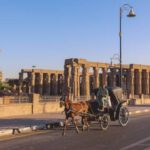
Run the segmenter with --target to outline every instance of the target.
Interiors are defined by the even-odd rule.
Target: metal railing
[[[40,102],[59,102],[61,97],[62,96],[41,96],[40,98]],[[74,102],[79,101],[86,101],[91,99],[91,96],[78,96],[80,97],[76,97],[72,98],[73,103]]]
[[[134,98],[138,98],[137,99],[141,97],[138,95],[134,95]]]
[[[91,99],[91,96],[78,96],[80,97],[75,97],[73,101],[87,101]]]
[[[40,102],[56,102],[60,101],[61,96],[41,96],[40,98]]]
[[[150,95],[143,95],[144,100],[145,99],[149,99],[150,97]]]
[[[31,96],[15,96],[10,99],[10,103],[31,103],[32,99],[31,100]]]

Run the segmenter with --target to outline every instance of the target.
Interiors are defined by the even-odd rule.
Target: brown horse
[[[89,107],[87,102],[79,102],[73,103],[66,98],[66,96],[65,96],[61,98],[60,101],[60,107],[64,106],[64,109],[66,117],[64,123],[64,127],[62,135],[65,135],[66,134],[66,130],[68,125],[68,119],[71,118],[74,125],[76,129],[76,132],[79,133],[79,131],[76,120],[75,121],[75,116],[81,116],[82,118],[82,128],[83,132],[86,126],[87,128],[87,130],[89,126],[87,120],[86,114],[88,111]]]

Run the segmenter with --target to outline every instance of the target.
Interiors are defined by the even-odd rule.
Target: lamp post
[[[114,54],[113,57],[110,58],[111,62],[110,63],[111,68],[113,65],[113,60],[118,60],[118,62],[120,62],[120,58],[119,54]]]
[[[133,7],[128,4],[125,4],[121,6],[120,9],[120,24],[119,29],[120,29],[119,33],[120,45],[120,60],[119,58],[120,62],[120,87],[122,87],[122,23],[123,11],[128,10],[129,10],[129,12],[127,16],[128,17],[135,17],[136,15],[133,10]]]

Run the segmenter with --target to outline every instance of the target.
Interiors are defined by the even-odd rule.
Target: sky
[[[37,68],[55,70],[63,70],[64,66],[64,60],[70,58],[81,58],[89,60],[87,61],[104,62],[109,63],[114,54],[119,54],[119,8],[124,4],[129,4],[133,7],[136,14],[136,18],[127,18],[128,10],[123,11],[122,27],[123,37],[122,58],[123,64],[141,64],[150,65],[150,6],[150,0],[0,0],[0,69],[3,73],[4,78],[18,78],[18,74],[22,68],[32,68],[33,64]]]

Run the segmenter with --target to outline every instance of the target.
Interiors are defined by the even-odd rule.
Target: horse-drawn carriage
[[[82,123],[84,127],[86,122],[87,128],[88,126],[88,122],[96,121],[99,123],[100,127],[102,130],[106,130],[108,128],[110,120],[113,121],[114,121],[118,120],[120,125],[123,127],[127,125],[129,118],[129,112],[126,106],[122,105],[127,101],[122,99],[123,95],[123,92],[121,88],[117,87],[115,88],[107,88],[111,104],[111,108],[110,106],[105,107],[102,109],[100,109],[99,104],[97,100],[91,100],[82,102],[74,103],[70,104],[69,101],[66,101],[66,98],[61,98],[61,104],[63,101],[63,103],[65,107],[66,119],[64,127],[64,131],[63,134],[65,134],[67,123],[68,118],[71,117],[76,128],[77,132],[79,131],[76,123],[74,117],[76,115],[80,115],[82,118]],[[97,94],[98,90],[99,89],[94,89],[95,96]]]
[[[107,88],[108,91],[111,104],[111,107],[109,106],[103,108],[103,110],[101,110],[99,109],[99,105],[97,101],[96,100],[92,101],[89,101],[89,112],[90,112],[88,116],[90,118],[87,120],[96,120],[100,123],[100,127],[102,130],[106,130],[107,129],[109,125],[109,120],[114,121],[118,120],[120,125],[124,127],[125,126],[127,125],[129,118],[129,112],[126,106],[122,106],[124,105],[122,104],[126,102],[126,100],[123,100],[123,92],[121,88],[117,87],[115,88]],[[94,90],[97,91],[99,90],[97,89]],[[98,92],[94,93],[96,94]]]

